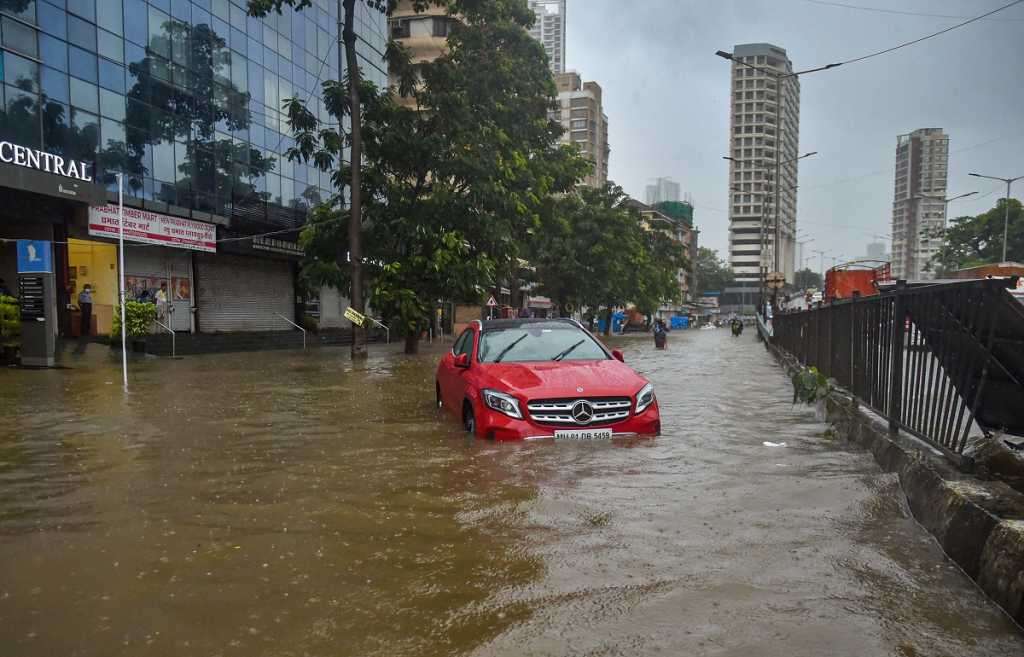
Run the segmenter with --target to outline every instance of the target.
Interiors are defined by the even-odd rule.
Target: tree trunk
[[[420,340],[420,336],[418,330],[410,333],[405,336],[405,354],[417,354]]]
[[[348,256],[351,275],[351,307],[361,313],[365,312],[363,291],[361,233],[362,216],[361,187],[361,154],[362,150],[361,125],[360,74],[356,51],[356,35],[354,31],[354,10],[355,0],[343,0],[344,20],[343,34],[344,50],[349,80],[351,135],[350,164],[351,168],[350,193],[349,251]],[[351,347],[351,356],[353,360],[366,357],[366,328],[353,325],[353,339]]]

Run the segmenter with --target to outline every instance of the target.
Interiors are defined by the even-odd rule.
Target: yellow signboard
[[[354,324],[359,326],[363,326],[367,318],[362,314],[350,307],[344,312],[344,317]]]

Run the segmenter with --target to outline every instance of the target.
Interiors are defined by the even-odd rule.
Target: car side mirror
[[[458,368],[468,369],[470,364],[469,359],[469,355],[465,353],[462,353],[455,356],[454,362],[454,366]]]
[[[615,349],[616,350],[612,350],[612,357],[621,362],[624,362],[624,357],[623,353],[619,350]]]

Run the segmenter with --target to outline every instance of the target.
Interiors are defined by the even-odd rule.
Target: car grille
[[[584,426],[615,423],[629,417],[632,406],[632,399],[628,397],[596,397],[594,398],[574,398],[533,400],[526,404],[531,418],[538,423],[552,425]],[[593,413],[589,420],[580,421],[574,415],[574,409],[578,411],[577,405],[581,402],[588,404]],[[586,410],[585,404],[582,410]]]

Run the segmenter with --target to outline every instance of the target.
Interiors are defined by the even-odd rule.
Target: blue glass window
[[[125,35],[127,39],[144,46],[148,44],[148,10],[147,6],[143,0],[125,0]]]
[[[3,52],[3,64],[2,69],[4,76],[4,80],[7,84],[15,86],[25,91],[38,92],[39,88],[39,67],[37,63],[9,52]],[[8,106],[11,101],[8,97]]]
[[[191,6],[189,0],[172,0],[170,13],[177,19],[189,23],[191,20]]]
[[[97,81],[97,57],[93,54],[72,46],[71,45],[69,55],[69,68],[71,74],[94,83]]]
[[[62,71],[67,71],[68,55],[67,44],[63,41],[45,34],[40,34],[40,59],[46,64]]]
[[[70,111],[67,105],[49,99],[43,106],[43,149],[50,153],[63,154],[67,146],[66,141],[66,131],[70,118]]]
[[[64,73],[48,67],[42,66],[40,72],[42,93],[49,98],[65,103],[69,103],[69,81],[68,76]]]
[[[209,26],[211,23],[211,15],[207,9],[202,9],[193,5],[191,23],[196,26],[203,25]]]
[[[98,50],[99,54],[112,60],[119,62],[123,62],[124,54],[124,42],[121,36],[103,30],[99,30],[98,35]]]
[[[90,111],[96,114],[99,110],[99,105],[96,85],[74,78],[70,78],[70,98],[72,106]]]
[[[69,149],[68,154],[72,157],[88,161],[94,160],[99,138],[99,121],[96,115],[78,109],[72,108],[71,112],[72,126],[78,137],[72,141],[73,147]]]
[[[216,16],[226,21],[230,19],[230,5],[228,0],[212,0],[212,13]]]
[[[95,52],[96,48],[96,26],[86,22],[73,16],[68,16],[68,41],[85,49]]]
[[[123,122],[125,119],[126,106],[124,96],[104,89],[99,89],[100,107],[100,111],[101,115]]]
[[[124,67],[109,61],[101,59],[99,62],[99,83],[103,87],[122,94],[125,92],[125,71]]]
[[[46,3],[39,4],[39,17],[38,24],[43,31],[52,34],[61,38],[66,38],[66,14],[62,11]]]
[[[170,41],[165,30],[165,25],[170,19],[169,15],[150,7],[148,18],[148,39],[147,45],[149,49],[167,59],[170,59]]]
[[[105,149],[118,144],[124,143],[126,139],[125,128],[123,123],[106,118],[101,118],[101,127],[102,143]]]
[[[150,4],[162,10],[167,13],[170,13],[170,0],[150,0]]]
[[[97,3],[97,23],[102,28],[119,35],[123,34],[122,4],[121,0],[103,0]]]
[[[2,30],[2,35],[3,45],[9,48],[33,57],[38,56],[38,52],[37,33],[35,29],[7,17],[3,17],[0,21],[0,30]]]
[[[84,18],[94,23],[96,19],[96,11],[97,0],[67,0],[67,5],[68,11]],[[109,2],[112,0],[101,0],[105,2]]]

